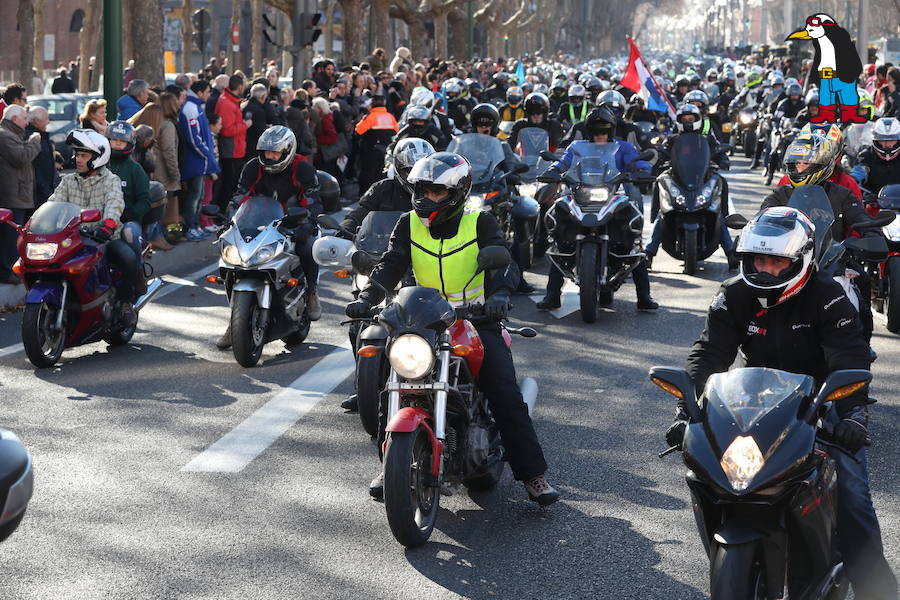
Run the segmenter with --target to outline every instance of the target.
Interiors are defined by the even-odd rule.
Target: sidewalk
[[[183,241],[170,251],[154,251],[148,261],[153,267],[155,277],[179,271],[184,264],[202,260],[208,262],[212,262],[219,257],[218,247],[213,244],[215,237],[208,240],[200,242]],[[24,303],[26,291],[24,285],[14,286],[0,283],[0,311],[8,311],[20,304]]]

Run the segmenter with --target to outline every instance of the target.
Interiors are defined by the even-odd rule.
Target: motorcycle
[[[124,326],[122,318],[123,301],[119,297],[118,283],[124,276],[107,261],[105,240],[96,238],[81,225],[101,221],[100,209],[82,209],[75,204],[64,202],[46,202],[38,208],[26,224],[20,227],[13,222],[11,210],[0,209],[0,221],[19,232],[18,248],[20,257],[13,267],[13,271],[23,278],[27,291],[22,324],[22,341],[28,359],[38,368],[50,367],[58,362],[64,349],[102,340],[113,346],[124,345],[130,341],[136,330],[136,326]],[[162,286],[162,282],[157,278],[148,282],[147,290],[133,305],[136,314],[153,298]],[[144,244],[142,259],[149,257],[149,245]]]
[[[843,134],[844,146],[844,150],[841,162],[843,167],[848,171],[852,169],[859,161],[859,153],[863,148],[872,146],[875,123],[870,120],[865,123],[852,123],[847,126]]]
[[[468,133],[456,137],[450,142],[447,151],[456,153],[467,159],[472,167],[472,186],[467,202],[467,208],[471,210],[484,210],[492,213],[498,221],[505,236],[519,259],[521,268],[527,268],[531,266],[533,255],[532,237],[539,211],[538,203],[531,197],[511,193],[510,184],[519,181],[518,173],[528,173],[529,167],[523,164],[516,167],[512,173],[506,174],[498,167],[505,157],[500,141],[493,137],[476,133]]]
[[[670,167],[657,178],[654,193],[653,214],[662,220],[664,231],[662,247],[670,256],[684,261],[684,274],[695,275],[699,261],[704,260],[713,254],[719,245],[720,235],[720,212],[724,183],[712,161],[706,137],[699,133],[684,133],[675,138],[671,150]]]
[[[781,122],[780,127],[773,127],[770,143],[771,150],[768,161],[765,176],[765,186],[771,185],[776,171],[782,170],[782,165],[785,151],[800,132],[800,129],[794,126],[793,120],[784,117]]]
[[[18,527],[23,519],[33,492],[33,460],[31,455],[23,445],[21,441],[13,432],[0,428],[0,483],[0,531],[0,543],[8,538]]]
[[[731,146],[737,146],[739,141],[742,146],[745,158],[753,158],[756,146],[756,132],[759,115],[758,111],[754,108],[745,107],[740,109],[735,116],[735,120],[731,126]],[[723,133],[725,129],[723,125]]]
[[[517,191],[522,195],[537,200],[539,207],[539,213],[532,232],[532,259],[543,256],[548,246],[546,230],[543,226],[543,217],[548,208],[552,205],[557,187],[553,185],[545,185],[538,181],[538,175],[546,170],[557,157],[549,154],[549,135],[547,131],[538,127],[526,127],[519,131],[517,147],[513,149],[519,155],[520,161],[529,168],[520,174],[520,183]]]
[[[893,333],[900,333],[900,221],[895,220],[882,228],[887,244],[887,259],[869,267],[868,272],[871,284],[873,308],[881,312],[886,316],[886,328]],[[900,211],[900,184],[886,185],[880,190],[876,201],[879,209],[878,216],[885,210]]]
[[[308,286],[299,257],[293,252],[295,230],[302,226],[308,215],[306,208],[292,207],[285,216],[280,204],[272,197],[256,196],[245,199],[230,220],[224,223],[218,240],[221,256],[219,263],[219,275],[209,275],[206,281],[224,285],[231,309],[230,325],[232,334],[232,348],[235,359],[243,367],[253,367],[259,362],[265,344],[280,338],[288,345],[298,345],[306,339],[310,326],[306,297]],[[217,205],[206,205],[202,209],[203,214],[223,222]]]
[[[682,445],[667,449],[660,457],[681,449],[697,526],[709,559],[711,600],[747,600],[783,598],[786,586],[790,598],[809,600],[839,600],[847,594],[843,565],[838,558],[836,532],[837,483],[834,451],[841,451],[853,456],[832,441],[833,427],[830,412],[833,401],[848,396],[872,380],[869,370],[834,371],[816,393],[813,377],[767,368],[739,368],[710,376],[699,403],[689,374],[680,368],[653,367],[648,375],[655,384],[684,402],[689,420]]]
[[[473,491],[494,487],[502,476],[504,453],[497,428],[478,383],[485,350],[473,323],[484,318],[482,304],[471,304],[455,308],[434,289],[422,287],[403,287],[390,304],[377,314],[377,322],[389,332],[385,351],[391,368],[388,383],[388,420],[384,456],[384,503],[389,526],[396,540],[408,548],[427,543],[436,522],[442,488],[462,484]],[[478,254],[478,272],[505,268],[510,262],[510,254],[503,246],[483,247]],[[526,377],[519,385],[531,413],[537,394],[537,383]],[[511,345],[510,333],[533,338],[537,333],[531,328],[516,329],[505,327],[504,339]]]
[[[594,155],[583,157],[581,161],[561,177],[568,186],[570,192],[557,199],[544,218],[551,245],[547,252],[549,258],[565,276],[579,284],[580,306],[582,319],[589,324],[596,321],[599,305],[607,306],[612,303],[614,293],[628,276],[644,259],[644,252],[638,249],[642,236],[643,216],[624,193],[616,192],[621,184],[634,181],[630,175],[618,172],[614,156],[620,147],[617,141],[604,144],[591,144]],[[558,181],[554,176],[540,176],[539,180],[550,183]]]

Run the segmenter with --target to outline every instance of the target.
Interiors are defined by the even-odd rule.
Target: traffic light
[[[205,53],[206,47],[210,39],[211,35],[210,29],[211,25],[211,19],[209,13],[206,9],[199,9],[193,13],[192,18],[193,33],[192,35],[193,43],[202,54]]]
[[[322,30],[317,27],[323,16],[320,11],[315,13],[299,13],[294,29],[296,45],[301,47],[314,44],[322,34]]]
[[[278,46],[277,39],[277,28],[270,17],[267,13],[263,13],[262,17],[264,22],[263,33],[268,43],[274,46]]]

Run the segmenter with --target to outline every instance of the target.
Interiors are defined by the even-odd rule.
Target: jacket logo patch
[[[751,323],[748,327],[748,334],[754,334],[764,336],[767,334],[767,329],[763,328]]]
[[[127,182],[123,180],[122,182],[121,180],[121,187],[127,187]]]
[[[720,292],[714,298],[709,307],[710,311],[720,309],[727,310],[725,299],[725,294]]]
[[[807,323],[802,323],[800,324],[796,324],[792,325],[792,330],[797,330],[803,328],[811,328],[811,324]]]
[[[844,297],[845,296],[841,295],[831,300],[827,303],[825,304],[823,308],[827,310],[828,309],[833,305]]]
[[[840,328],[845,326],[853,322],[853,318],[846,318],[842,319],[838,322],[837,327]]]

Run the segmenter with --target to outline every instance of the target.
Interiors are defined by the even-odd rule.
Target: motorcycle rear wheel
[[[683,272],[687,275],[691,276],[696,273],[698,260],[697,237],[697,230],[685,230],[684,237],[684,245],[683,254],[684,263]]]
[[[383,351],[369,358],[361,356],[357,360],[356,382],[358,410],[361,423],[366,433],[373,437],[377,436],[379,423],[379,409],[381,393],[389,376],[389,366]]]
[[[723,546],[719,548],[711,567],[711,575],[710,596],[711,600],[763,600],[767,597],[763,567],[755,560],[756,545],[751,543],[732,546]]]
[[[598,275],[597,271],[598,253],[599,248],[596,244],[586,243],[581,246],[578,261],[580,311],[583,321],[587,323],[596,322],[598,310]]]
[[[59,361],[65,345],[65,327],[54,335],[50,333],[49,326],[56,321],[58,309],[44,302],[40,303],[30,303],[26,305],[22,322],[22,336],[23,344],[26,354],[33,365],[39,368],[51,367]]]
[[[261,356],[265,341],[265,327],[261,325],[262,315],[263,310],[258,305],[255,293],[249,292],[236,292],[233,296],[231,319],[233,353],[237,362],[243,367],[248,368],[255,366],[258,362]]]
[[[439,485],[432,485],[431,467],[432,451],[430,436],[424,426],[420,425],[414,432],[391,432],[384,458],[384,502],[389,526],[396,540],[407,548],[423,546],[428,540],[435,525],[440,500]]]
[[[287,336],[283,337],[282,340],[287,346],[291,346],[298,345],[304,342],[309,333],[311,324],[308,314],[308,308],[305,308],[297,330]]]
[[[900,257],[894,257],[888,260],[887,267],[887,273],[888,277],[887,282],[886,307],[885,313],[887,318],[886,328],[893,333],[900,333]]]

